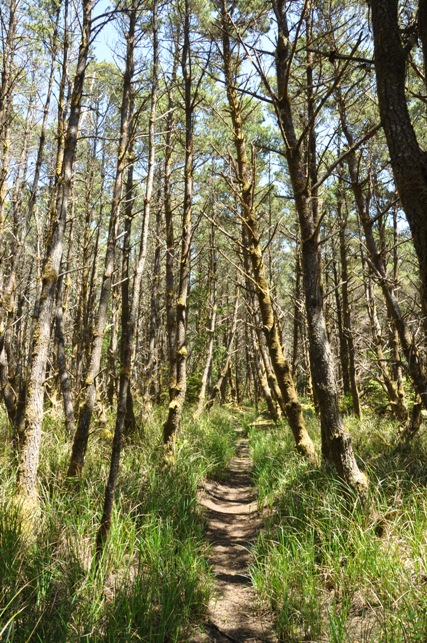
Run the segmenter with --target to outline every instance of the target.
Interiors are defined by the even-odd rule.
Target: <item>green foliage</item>
[[[188,426],[188,437],[191,442],[192,448],[194,448],[202,454],[205,460],[209,465],[206,471],[206,475],[214,478],[221,479],[225,473],[231,460],[235,453],[236,427],[236,419],[228,408],[215,406],[208,415],[203,416]]]
[[[83,479],[77,485],[66,481],[66,475],[70,446],[63,432],[62,418],[52,409],[45,417],[45,433],[40,468],[40,519],[37,534],[30,539],[21,523],[13,498],[14,471],[10,469],[11,456],[6,428],[2,429],[0,530],[0,639],[7,641],[76,641],[85,638],[92,641],[185,641],[190,624],[204,615],[211,590],[210,575],[205,557],[204,520],[197,502],[197,492],[205,475],[221,475],[234,452],[235,433],[230,411],[214,408],[209,416],[198,422],[187,421],[172,456],[165,460],[162,444],[162,411],[155,410],[142,431],[133,436],[124,447],[118,490],[110,535],[99,568],[94,563],[95,543],[107,472],[111,440],[105,428],[96,430],[92,436]]]
[[[187,388],[186,399],[189,404],[193,404],[197,402],[201,386],[201,377],[198,373],[194,373],[189,375],[187,379]]]
[[[376,413],[383,414],[387,408],[388,402],[384,389],[381,384],[377,379],[369,378],[364,383],[364,395],[369,404],[370,409]]]
[[[255,465],[254,473],[259,482],[263,501],[269,500],[268,521],[255,546],[252,576],[256,587],[272,606],[280,636],[287,641],[315,640],[344,641],[424,641],[427,633],[425,582],[427,567],[426,550],[427,506],[425,490],[427,477],[425,441],[414,445],[410,452],[400,453],[394,450],[395,425],[368,416],[359,428],[356,422],[351,426],[357,446],[365,461],[371,480],[371,498],[367,506],[362,508],[353,493],[328,470],[311,471],[290,449],[289,442],[280,434],[254,430],[250,434]]]
[[[157,519],[146,524],[138,542],[138,566],[135,572],[135,580],[118,591],[109,612],[110,616],[107,622],[105,640],[112,641],[123,640],[178,641],[184,624],[202,615],[209,596],[210,588],[208,581],[204,586],[200,581],[201,578],[207,579],[207,565],[202,555],[195,556],[194,551],[200,543],[188,538],[181,540],[176,539],[174,527],[170,522]]]

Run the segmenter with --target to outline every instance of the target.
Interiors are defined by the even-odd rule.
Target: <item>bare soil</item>
[[[193,643],[222,642],[232,641],[241,643],[264,642],[274,643],[278,640],[273,631],[271,614],[261,604],[252,585],[248,572],[248,566],[250,559],[250,547],[261,527],[261,519],[258,509],[256,494],[251,481],[251,464],[247,438],[241,437],[238,442],[236,454],[230,465],[227,477],[223,482],[207,482],[200,496],[200,502],[206,511],[208,524],[206,536],[210,545],[209,561],[215,575],[215,591],[209,606],[208,620],[201,631],[190,638]]]

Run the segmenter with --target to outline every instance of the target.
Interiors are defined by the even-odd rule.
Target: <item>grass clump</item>
[[[165,460],[162,444],[162,411],[156,409],[142,428],[127,438],[123,453],[112,526],[100,566],[94,564],[96,535],[102,508],[104,487],[108,472],[111,439],[104,426],[92,434],[83,477],[77,484],[70,484],[66,477],[70,445],[69,438],[64,434],[62,417],[47,413],[40,467],[40,518],[36,535],[29,540],[23,530],[13,500],[15,474],[6,422],[1,429],[0,470],[2,474],[0,513],[0,639],[8,642],[41,641],[70,642],[85,639],[92,641],[184,641],[193,623],[203,618],[211,591],[211,576],[205,559],[204,520],[197,503],[197,492],[206,475],[221,475],[234,449],[234,421],[231,412],[214,409],[209,418],[197,423],[185,422],[172,456]]]
[[[212,478],[219,479],[223,478],[235,453],[236,437],[236,430],[241,426],[241,418],[238,417],[235,412],[226,407],[218,406],[214,406],[209,414],[202,415],[197,421],[188,421],[187,438],[191,443],[192,447],[203,457],[208,466],[205,473]]]
[[[371,480],[371,497],[367,507],[362,507],[352,492],[329,469],[311,470],[296,454],[288,436],[280,428],[271,432],[254,429],[250,434],[254,463],[254,474],[263,504],[268,506],[265,528],[256,544],[251,572],[255,586],[272,607],[280,637],[286,641],[323,640],[338,643],[349,641],[384,642],[427,641],[427,493],[427,451],[425,441],[420,440],[404,453],[394,449],[394,427],[369,417],[361,424],[354,422],[353,430],[355,440]]]

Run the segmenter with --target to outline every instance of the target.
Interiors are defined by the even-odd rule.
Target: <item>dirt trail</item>
[[[208,522],[207,537],[210,544],[210,562],[216,578],[214,596],[209,606],[209,619],[204,628],[204,632],[192,638],[193,643],[199,643],[236,641],[240,643],[259,642],[273,643],[277,641],[272,628],[271,616],[267,611],[262,611],[248,574],[249,548],[256,536],[261,524],[255,491],[251,484],[251,465],[247,438],[241,437],[238,441],[236,456],[232,460],[226,480],[222,483],[207,482],[200,498],[200,503],[206,508]]]

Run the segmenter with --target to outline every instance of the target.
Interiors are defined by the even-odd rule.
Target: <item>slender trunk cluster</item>
[[[381,288],[388,311],[398,333],[403,353],[406,359],[409,375],[425,409],[427,409],[427,374],[414,338],[402,312],[395,291],[391,285],[382,254],[377,245],[373,232],[373,222],[367,209],[362,187],[357,168],[358,164],[356,152],[350,152],[347,157],[347,164],[356,206],[365,237],[371,268]],[[350,147],[355,143],[347,118],[344,102],[340,91],[337,92],[342,129]],[[401,418],[405,415],[400,401],[398,413]]]
[[[327,334],[323,305],[322,275],[319,240],[318,196],[314,186],[316,182],[316,150],[313,87],[310,58],[307,65],[308,108],[308,169],[306,169],[300,143],[296,135],[292,109],[288,89],[291,54],[290,36],[288,28],[286,2],[279,0],[273,4],[278,30],[276,53],[277,96],[274,101],[277,116],[285,147],[285,151],[295,202],[300,227],[302,266],[309,339],[311,371],[316,400],[319,408],[322,434],[322,447],[324,456],[331,460],[340,476],[352,487],[364,496],[367,489],[367,478],[358,468],[354,455],[349,434],[345,431],[339,407],[338,394],[332,354]],[[307,22],[307,32],[310,39],[309,16]]]
[[[101,555],[105,541],[110,531],[115,490],[117,482],[124,430],[129,411],[132,363],[135,344],[135,333],[140,300],[141,281],[144,269],[148,234],[148,223],[152,196],[155,167],[155,125],[158,91],[158,31],[157,0],[153,0],[152,12],[153,56],[151,103],[149,126],[149,137],[148,172],[144,202],[143,222],[140,248],[133,288],[133,298],[130,306],[130,275],[131,227],[133,216],[133,140],[129,141],[128,159],[130,163],[126,187],[125,216],[125,236],[123,244],[122,267],[122,300],[120,356],[121,364],[116,419],[109,474],[105,492],[102,518],[97,536],[97,557]],[[135,29],[137,18],[137,2],[135,2],[129,12],[128,51],[129,66],[133,77],[134,61]],[[129,118],[132,122],[133,110],[133,100],[130,94]]]
[[[198,419],[203,411],[210,372],[212,367],[215,334],[217,313],[217,264],[215,238],[215,226],[212,222],[210,237],[210,272],[209,276],[210,290],[210,306],[211,314],[209,328],[209,341],[205,365],[202,376],[201,387],[199,395],[197,407],[193,415],[194,419]],[[216,388],[220,389],[222,384],[217,382]],[[212,403],[217,394],[213,396]],[[235,328],[234,320],[233,322],[233,328]],[[237,321],[237,311],[235,316]]]
[[[193,126],[194,104],[190,36],[190,7],[189,0],[185,0],[183,46],[181,63],[184,85],[185,133],[184,193],[179,279],[177,287],[175,310],[175,343],[174,358],[171,366],[170,399],[168,411],[168,416],[163,428],[163,441],[166,446],[175,436],[180,426],[187,385],[187,332],[188,298],[190,282],[190,260],[192,229],[193,190],[193,144]],[[172,371],[172,367],[176,367],[176,379]]]
[[[68,205],[71,189],[73,165],[75,157],[79,124],[82,104],[83,89],[90,43],[91,14],[92,4],[91,0],[83,0],[82,5],[83,16],[81,40],[70,105],[70,109],[62,159],[62,168],[55,207],[51,215],[49,241],[44,262],[41,291],[38,301],[37,318],[33,334],[33,344],[29,379],[26,395],[23,435],[18,473],[18,484],[19,492],[23,499],[31,504],[35,501],[37,492],[37,474],[43,416],[44,383],[56,290],[61,260]]]
[[[85,383],[82,395],[83,400],[80,407],[76,432],[74,438],[68,473],[69,478],[79,475],[83,467],[87,445],[91,420],[96,400],[97,378],[99,374],[102,354],[102,347],[107,318],[113,275],[115,269],[116,247],[120,218],[124,177],[127,164],[131,133],[130,129],[131,117],[130,111],[132,84],[134,73],[134,61],[136,12],[133,8],[129,13],[129,28],[127,36],[127,44],[126,67],[123,79],[122,101],[120,112],[120,130],[115,179],[113,191],[103,275],[97,314],[92,339],[90,360],[85,379]]]
[[[223,364],[220,371],[219,376],[213,388],[211,396],[206,406],[206,409],[210,409],[214,403],[217,397],[223,389],[226,378],[230,370],[232,353],[236,336],[238,323],[239,301],[238,293],[236,293],[232,324],[226,350]]]
[[[273,306],[270,288],[266,279],[256,212],[253,201],[254,186],[247,154],[243,127],[241,103],[235,89],[235,76],[231,52],[229,32],[231,22],[224,2],[221,8],[222,15],[223,51],[222,52],[228,102],[233,126],[234,141],[237,159],[238,179],[240,186],[239,196],[241,208],[241,213],[254,282],[257,294],[264,332],[272,363],[283,400],[285,413],[293,433],[297,448],[311,463],[315,464],[317,460],[313,444],[306,429],[301,407],[296,392],[289,363],[284,355],[279,333],[277,318]]]
[[[344,378],[344,392],[351,394],[353,410],[356,415],[361,419],[362,413],[356,375],[356,354],[352,326],[351,315],[350,298],[349,294],[350,288],[350,275],[347,252],[346,223],[346,219],[343,214],[343,202],[342,185],[340,181],[337,208],[339,231],[339,255],[341,267],[341,273],[342,317],[342,336],[343,342],[342,351],[345,356],[343,364]]]

